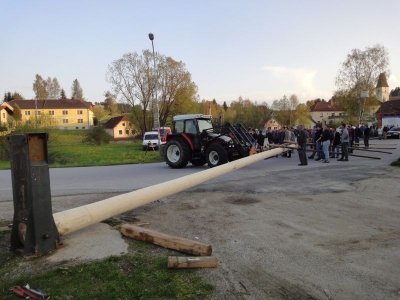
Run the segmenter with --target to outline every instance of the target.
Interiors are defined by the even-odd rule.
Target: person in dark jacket
[[[359,146],[359,142],[362,135],[362,133],[358,124],[355,129],[355,134],[354,132],[355,138],[355,146],[357,147]]]
[[[341,145],[340,138],[340,128],[337,128],[334,133],[334,135],[332,145],[332,151],[331,158],[335,158],[335,154],[337,159],[338,157],[339,159],[340,149],[340,143]]]
[[[370,136],[371,128],[366,125],[364,131],[364,144],[367,149],[369,146],[369,140]]]
[[[304,129],[303,125],[299,125],[298,128],[297,135],[298,153],[300,162],[299,166],[304,166],[308,164],[307,159],[306,150],[308,134],[306,130]]]
[[[324,158],[323,162],[325,163],[329,163],[329,157],[330,157],[329,153],[329,149],[331,137],[331,133],[329,128],[325,125],[323,125],[323,130],[320,138],[322,149],[324,154]]]

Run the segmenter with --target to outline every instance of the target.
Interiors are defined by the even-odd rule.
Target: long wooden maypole
[[[287,150],[285,147],[281,147],[256,154],[196,173],[172,180],[116,196],[97,202],[56,213],[53,215],[57,229],[60,235],[68,234],[128,211],[160,199],[180,192],[222,175],[239,169],[261,160],[279,155]]]

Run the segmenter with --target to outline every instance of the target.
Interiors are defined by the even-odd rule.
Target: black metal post
[[[9,137],[11,160],[11,171],[13,190],[14,212],[13,226],[11,236],[11,249],[15,251],[19,251],[26,255],[42,255],[56,249],[59,239],[59,235],[53,218],[51,200],[50,183],[48,163],[47,142],[48,137],[46,133],[30,133],[26,134],[14,134]]]

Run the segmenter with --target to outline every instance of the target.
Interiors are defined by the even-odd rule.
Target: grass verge
[[[142,144],[140,140],[119,142],[112,142],[108,144],[98,145],[85,144],[81,142],[85,137],[86,132],[83,130],[70,131],[66,130],[57,130],[53,129],[48,132],[49,139],[48,144],[49,167],[72,167],[95,166],[126,164],[148,163],[153,162],[162,162],[159,151],[142,151]],[[0,169],[10,169],[10,163],[7,154],[0,151],[0,165]],[[0,147],[7,147],[4,141]]]
[[[10,232],[0,232],[0,299],[16,299],[8,290],[14,286],[29,283],[31,287],[39,288],[50,294],[52,299],[209,299],[213,290],[212,286],[197,275],[195,271],[185,270],[167,270],[167,256],[173,252],[164,249],[129,239],[130,248],[129,254],[119,257],[111,257],[105,260],[76,265],[65,264],[53,266],[44,266],[37,261],[41,258],[27,260],[13,254],[5,246],[9,240]]]

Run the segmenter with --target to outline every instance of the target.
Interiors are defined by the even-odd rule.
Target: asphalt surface
[[[398,147],[394,150],[385,149],[393,154],[357,151],[358,154],[380,157],[380,160],[351,157],[349,162],[339,162],[333,159],[329,164],[313,161],[306,167],[298,167],[297,153],[289,159],[281,157],[268,159],[210,181],[188,190],[126,213],[120,218],[148,223],[151,229],[213,244],[213,254],[220,262],[219,268],[199,271],[217,286],[214,299],[400,299],[400,293],[400,217],[400,168],[389,167],[389,163],[400,158],[399,140],[372,141],[370,147]],[[63,210],[109,197],[113,195],[199,171],[205,168],[187,168],[183,170],[171,170],[164,163],[156,164],[90,168],[51,169],[51,179],[54,211]],[[2,185],[0,191],[0,219],[12,219],[11,187]],[[8,171],[0,171],[0,182],[7,182]],[[97,247],[93,246],[91,251],[96,252]]]

